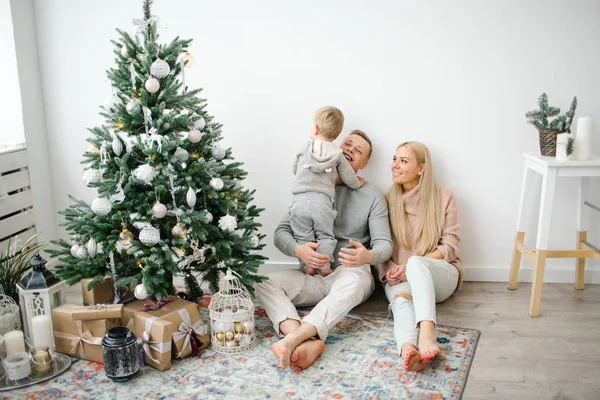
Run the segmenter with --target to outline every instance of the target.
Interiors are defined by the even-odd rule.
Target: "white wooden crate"
[[[3,148],[0,145],[0,178],[8,195],[0,199],[0,251],[6,250],[10,237],[14,243],[15,238],[13,237],[18,236],[20,244],[24,243],[32,236],[36,234],[36,230],[35,226],[36,220],[33,205],[33,200],[30,182],[27,158],[26,148],[22,146],[14,148]]]

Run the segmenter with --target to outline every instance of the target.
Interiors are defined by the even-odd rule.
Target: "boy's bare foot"
[[[316,272],[314,268],[310,267],[306,268],[304,272],[306,272],[304,273],[312,276],[316,274],[314,273]]]
[[[421,355],[422,356],[421,361],[425,362],[434,358],[441,352],[437,344],[435,333],[424,332],[421,329],[419,336],[418,342]]]
[[[333,269],[321,269],[320,271],[322,276],[326,276],[332,273],[333,271]]]
[[[292,352],[290,360],[290,368],[297,372],[307,368],[314,363],[319,356],[323,353],[325,346],[323,341],[318,339],[309,339],[301,344]]]
[[[281,340],[273,344],[272,344],[271,348],[273,353],[280,361],[280,365],[284,370],[290,363],[290,358],[295,347],[292,341],[286,337]]]
[[[416,348],[412,343],[405,343],[402,347],[403,366],[406,371],[420,372],[426,368],[427,362],[423,362],[421,353]]]

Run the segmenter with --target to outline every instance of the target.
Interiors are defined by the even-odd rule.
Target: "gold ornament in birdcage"
[[[211,326],[212,347],[214,351],[226,354],[236,354],[241,353],[251,348],[256,342],[254,318],[254,304],[249,294],[238,278],[233,275],[231,269],[228,269],[226,274],[221,280],[219,284],[219,292],[213,295],[209,307]]]

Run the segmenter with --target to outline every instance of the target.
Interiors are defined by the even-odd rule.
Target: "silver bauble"
[[[112,148],[116,156],[120,156],[122,154],[123,150],[123,144],[121,140],[116,136],[115,136],[112,142]]]
[[[198,143],[201,139],[203,135],[204,134],[200,131],[196,129],[191,129],[188,133],[188,138],[191,143]]]
[[[90,257],[93,258],[94,258],[97,252],[97,244],[94,238],[92,236],[88,241],[86,245],[87,251]]]
[[[135,287],[134,292],[134,296],[139,300],[143,300],[149,297],[149,294],[146,288],[143,284],[139,284]]]
[[[96,183],[101,181],[102,174],[101,170],[93,169],[89,169],[84,172],[83,177],[84,182],[88,185],[91,183]]]
[[[145,85],[146,90],[150,93],[156,93],[160,88],[160,84],[158,80],[154,78],[148,78],[150,79],[146,80]]]
[[[207,223],[212,223],[213,219],[213,215],[207,210],[205,210],[205,216],[207,220],[206,224]]]
[[[153,207],[152,209],[152,213],[155,218],[163,218],[166,216],[167,210],[166,206],[163,204],[157,201]]]
[[[77,249],[76,253],[76,257],[80,259],[84,259],[88,257],[88,252],[85,246],[81,246]]]
[[[200,117],[199,119],[194,122],[194,129],[201,131],[205,128],[206,124],[206,123],[203,117]]]
[[[76,243],[71,246],[70,251],[73,257],[76,257],[77,251],[79,249],[80,245]]]
[[[189,188],[186,195],[186,200],[189,207],[192,208],[195,206],[197,200],[195,191],[190,187]]]
[[[139,166],[134,170],[133,175],[138,179],[142,181],[147,184],[151,184],[156,174],[156,172],[154,168],[147,164],[144,164]]]
[[[214,145],[212,149],[212,156],[217,160],[222,160],[225,156],[227,151],[218,145]]]
[[[140,232],[139,236],[139,240],[144,244],[150,246],[155,244],[159,242],[160,240],[160,232],[158,229],[151,226],[145,226]]]
[[[175,152],[174,155],[175,158],[180,162],[185,162],[187,161],[189,157],[189,153],[184,149],[180,147],[178,147]]]
[[[109,199],[102,197],[98,197],[92,201],[91,208],[94,213],[100,216],[102,216],[106,215],[111,211],[112,205]]]
[[[151,64],[150,71],[151,75],[159,79],[165,78],[165,77],[169,75],[170,71],[170,69],[169,64],[165,61],[161,59],[157,59]]]
[[[172,228],[172,235],[177,238],[181,238],[185,237],[186,231],[179,222]]]
[[[125,58],[130,58],[129,53],[127,48],[126,45],[123,45],[120,50],[121,55]]]
[[[134,99],[132,99],[127,103],[126,107],[126,111],[130,114],[136,113],[141,111],[141,107],[139,103]]]
[[[210,186],[214,189],[218,191],[222,189],[223,189],[224,185],[223,181],[219,178],[214,178],[210,180]]]
[[[259,246],[260,242],[260,239],[258,235],[253,233],[249,240],[252,247],[256,247]]]

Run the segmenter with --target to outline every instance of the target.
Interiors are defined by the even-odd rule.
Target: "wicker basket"
[[[540,151],[542,156],[556,157],[557,137],[558,134],[566,133],[570,133],[570,130],[565,131],[555,130],[539,130],[539,139]]]

